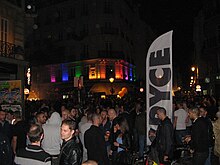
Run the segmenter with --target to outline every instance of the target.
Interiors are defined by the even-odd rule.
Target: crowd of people
[[[82,106],[80,106],[70,100],[58,101],[39,101],[26,103],[25,121],[20,112],[5,111],[0,108],[0,159],[2,164],[29,165],[31,164],[42,165],[46,164],[59,165],[123,165],[132,164],[132,158],[135,152],[138,160],[143,161],[146,150],[151,153],[155,153],[153,157],[154,161],[161,164],[170,164],[175,158],[176,149],[186,145],[190,147],[190,151],[192,155],[192,164],[197,165],[211,165],[209,164],[218,165],[220,162],[220,102],[216,101],[213,97],[185,98],[174,100],[173,107],[173,119],[167,116],[167,110],[162,107],[158,107],[156,114],[160,122],[156,130],[152,129],[146,133],[146,108],[144,99],[133,99],[126,97],[122,99],[95,99],[88,101]],[[147,134],[152,143],[150,147],[146,145]]]

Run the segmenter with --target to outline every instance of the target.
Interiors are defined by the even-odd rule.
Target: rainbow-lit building
[[[70,0],[54,1],[42,0],[40,1],[34,1],[37,3],[37,11],[34,15],[34,26],[29,28],[33,31],[27,38],[27,44],[26,51],[29,52],[30,61],[32,65],[32,88],[40,98],[52,97],[48,93],[63,93],[72,92],[73,86],[73,81],[74,77],[83,76],[85,92],[102,92],[106,94],[116,94],[120,87],[124,86],[128,86],[137,80],[145,78],[145,60],[148,47],[152,41],[153,35],[149,26],[139,18],[138,4],[131,0],[95,0]],[[107,83],[114,88],[114,91],[109,92],[109,87],[106,86]],[[114,82],[110,84],[109,80],[109,76],[114,77]],[[29,5],[36,5],[34,3]]]
[[[123,60],[119,59],[94,59],[82,61],[58,64],[54,64],[35,67],[32,68],[32,89],[40,99],[44,99],[56,97],[68,97],[74,97],[74,93],[78,90],[77,87],[74,87],[74,77],[79,77],[83,76],[83,85],[87,93],[101,93],[107,95],[117,95],[120,90],[124,87],[130,90],[133,90],[133,84],[136,80],[136,73],[135,66]],[[112,84],[109,80],[109,78],[114,78],[114,82]]]

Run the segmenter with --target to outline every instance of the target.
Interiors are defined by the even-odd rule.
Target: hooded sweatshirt
[[[60,151],[61,143],[62,139],[61,141],[60,131],[61,123],[62,121],[60,116],[59,113],[55,112],[53,112],[51,116],[48,120],[47,123],[42,126],[44,131],[44,137],[42,141],[42,148],[48,153],[53,156],[59,155]]]

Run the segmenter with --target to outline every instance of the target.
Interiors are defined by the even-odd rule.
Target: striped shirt
[[[15,157],[15,163],[19,165],[51,165],[51,156],[43,150],[40,146],[33,145],[29,145],[24,149],[22,149],[18,151],[16,156]]]

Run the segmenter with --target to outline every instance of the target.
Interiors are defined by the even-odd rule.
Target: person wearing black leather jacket
[[[8,165],[12,164],[13,160],[12,162],[13,159],[11,158],[13,157],[12,155],[12,151],[10,143],[7,136],[5,136],[0,130],[0,155],[1,165]]]
[[[74,121],[70,120],[65,120],[62,122],[61,129],[61,138],[63,139],[63,143],[61,148],[60,157],[59,155],[60,163],[58,164],[63,165],[81,165],[82,161],[82,152],[79,145],[76,141],[76,139],[74,136],[76,125],[76,124]]]
[[[157,150],[160,163],[167,164],[169,164],[169,161],[172,159],[173,155],[173,150],[174,144],[173,135],[174,131],[173,130],[173,126],[170,119],[166,116],[166,111],[164,108],[160,107],[157,111],[157,115],[160,120],[160,124],[159,124],[157,129],[155,143],[156,141],[156,148]]]

